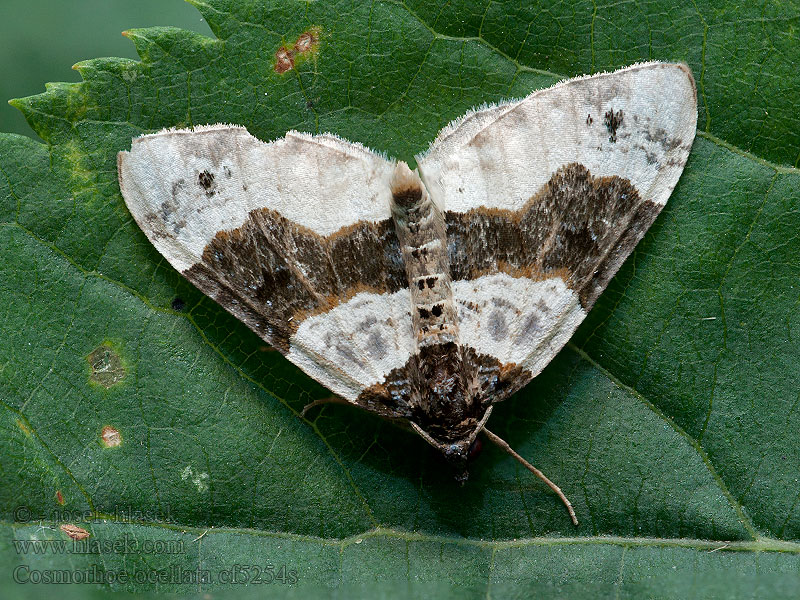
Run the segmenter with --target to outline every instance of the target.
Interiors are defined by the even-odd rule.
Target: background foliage
[[[132,2],[125,0],[3,0],[3,17],[0,21],[0,71],[0,132],[13,132],[33,137],[35,134],[25,120],[22,113],[6,103],[9,98],[40,93],[45,81],[80,81],[80,74],[68,69],[74,63],[91,56],[117,56],[131,58],[137,58],[136,50],[130,42],[119,35],[122,30],[134,27],[145,27],[156,23],[167,24],[211,35],[211,31],[198,11],[187,3],[176,0],[139,0]]]
[[[559,591],[577,596],[736,597],[796,596],[800,563],[798,366],[800,245],[800,117],[797,112],[800,8],[796,3],[743,8],[738,4],[597,3],[431,2],[330,2],[193,0],[217,38],[170,27],[128,31],[141,60],[102,58],[77,64],[83,83],[49,85],[45,94],[13,101],[44,142],[0,133],[0,440],[0,568],[9,591],[30,590],[11,582],[15,569],[98,569],[104,573],[206,568],[214,579],[237,564],[295,571],[297,584],[271,583],[268,591],[305,596],[332,584],[357,595],[445,592],[453,582],[480,596]],[[291,130],[330,131],[406,160],[425,148],[442,126],[474,105],[520,96],[565,77],[611,69],[647,59],[686,61],[696,74],[700,101],[699,132],[686,170],[668,206],[567,347],[531,385],[495,410],[493,428],[561,485],[576,506],[581,525],[576,530],[548,489],[500,452],[488,447],[462,490],[424,441],[355,409],[330,405],[299,420],[298,409],[327,393],[182,279],[154,250],[132,220],[119,194],[114,157],[134,136],[164,127],[219,122],[238,122],[264,140]],[[176,541],[182,552],[24,553],[21,540],[69,540],[59,527],[67,522],[86,528],[92,541]],[[277,51],[314,26],[321,32],[320,45],[283,74],[274,71]],[[95,587],[191,593],[226,589],[216,579],[211,584],[131,583]]]

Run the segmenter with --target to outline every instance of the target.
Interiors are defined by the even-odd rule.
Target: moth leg
[[[550,487],[559,497],[567,509],[573,523],[576,527],[579,524],[573,508],[570,502],[559,487],[548,478],[539,470],[523,458],[515,451],[511,448],[507,442],[484,427],[483,432],[489,440],[501,448],[513,457]]]
[[[308,410],[316,406],[327,404],[343,404],[352,405],[352,403],[338,396],[332,396],[324,398],[318,399],[311,402],[304,406],[299,415],[300,418],[304,418]]]

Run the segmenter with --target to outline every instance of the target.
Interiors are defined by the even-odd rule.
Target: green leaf
[[[96,59],[80,63],[81,84],[50,84],[45,94],[13,101],[46,144],[0,134],[0,440],[0,559],[8,591],[34,589],[11,582],[25,574],[95,569],[107,577],[90,588],[185,593],[230,589],[219,578],[237,564],[294,571],[298,581],[250,587],[288,595],[320,595],[333,584],[349,596],[447,595],[452,582],[481,597],[560,592],[579,597],[796,597],[800,564],[800,376],[800,116],[795,108],[800,88],[800,8],[794,2],[749,8],[700,2],[678,7],[660,1],[632,4],[473,2],[329,2],[193,0],[218,39],[166,27],[128,31],[142,60]],[[492,427],[562,487],[574,504],[582,525],[575,529],[552,492],[494,447],[473,464],[470,482],[460,489],[433,450],[415,436],[356,409],[328,405],[299,420],[301,406],[328,394],[177,274],[150,245],[123,205],[116,178],[116,155],[134,136],[164,127],[221,122],[240,123],[261,139],[276,139],[288,130],[330,131],[406,160],[425,148],[441,127],[473,106],[519,96],[568,76],[612,69],[646,59],[686,61],[696,74],[700,101],[700,129],[687,167],[667,207],[567,347],[530,386],[496,408]],[[25,540],[71,541],[59,526],[80,525],[104,548],[100,555],[19,546]],[[276,53],[314,27],[321,43],[282,74],[275,71]],[[182,585],[174,576],[207,568],[211,581]],[[146,552],[143,543],[182,542],[180,553]],[[140,544],[128,552],[112,551],[119,539]],[[131,581],[108,583],[107,576],[122,571]],[[170,581],[152,580],[158,568],[174,575]]]

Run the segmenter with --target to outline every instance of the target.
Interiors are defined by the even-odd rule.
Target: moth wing
[[[506,365],[521,365],[524,370],[510,390],[517,389],[542,370],[566,342],[665,204],[684,169],[695,134],[697,114],[696,88],[690,70],[683,64],[644,63],[614,72],[568,80],[532,94],[522,100],[472,112],[443,129],[426,154],[417,158],[420,174],[431,195],[445,215],[455,303],[458,311],[461,341],[481,353],[490,354]]]
[[[429,192],[443,210],[465,212],[475,208],[522,209],[560,168],[571,163],[583,164],[595,177],[614,176],[629,180],[644,198],[665,204],[681,173],[695,135],[697,114],[696,88],[690,70],[683,64],[651,62],[639,64],[614,72],[570,79],[531,94],[524,99],[468,113],[444,128],[425,154],[418,157],[419,172]],[[621,119],[613,142],[606,114],[612,111]]]
[[[166,130],[133,140],[131,151],[118,153],[118,168],[121,191],[133,217],[156,248],[184,276],[319,382],[351,401],[362,389],[382,380],[385,372],[408,359],[412,344],[407,283],[391,218],[389,185],[395,164],[364,147],[330,135],[314,136],[293,132],[271,143],[263,143],[239,126],[217,125],[193,129]]]

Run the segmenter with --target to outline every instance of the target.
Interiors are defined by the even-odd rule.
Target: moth
[[[458,479],[466,479],[468,453],[481,432],[545,481],[561,499],[577,526],[573,507],[558,487],[485,427],[495,405],[537,376],[567,341],[664,206],[684,169],[696,132],[697,100],[695,83],[687,65],[649,61],[613,72],[569,79],[524,98],[471,111],[443,128],[426,152],[415,157],[417,169],[331,134],[313,135],[292,131],[269,144],[257,139],[243,127],[223,124],[161,131],[134,139],[130,151],[118,153],[118,179],[127,207],[146,236],[176,270],[336,396],[327,400],[356,405],[386,418],[405,422],[454,466]]]

